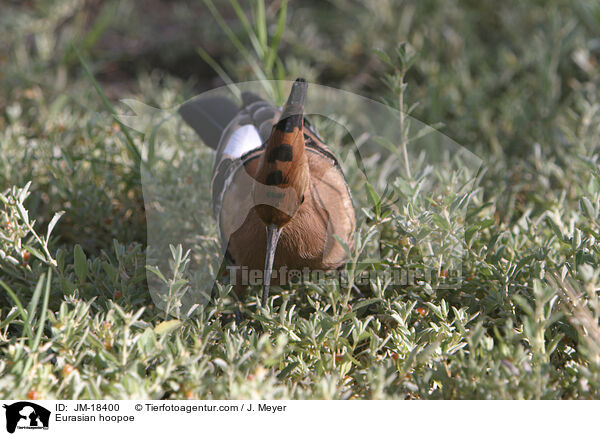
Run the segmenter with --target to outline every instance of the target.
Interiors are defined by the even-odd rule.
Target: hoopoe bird
[[[221,242],[226,249],[225,258],[229,264],[237,266],[234,290],[240,300],[244,296],[247,286],[240,273],[243,266],[249,271],[258,270],[263,273],[262,305],[266,306],[271,283],[286,284],[281,273],[275,279],[272,271],[295,270],[313,270],[328,271],[339,268],[347,261],[346,251],[336,237],[352,248],[356,221],[351,194],[338,160],[304,116],[304,108],[308,85],[304,79],[298,78],[293,84],[287,103],[280,109],[250,93],[243,93],[241,108],[225,97],[210,97],[193,100],[180,107],[179,111],[183,118],[196,132],[206,145],[216,150],[212,181],[213,208],[218,225]]]

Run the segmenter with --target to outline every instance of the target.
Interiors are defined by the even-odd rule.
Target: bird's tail
[[[240,108],[228,98],[219,96],[192,99],[180,106],[178,111],[188,125],[193,128],[207,146],[216,150],[223,132],[232,119],[238,114],[240,110],[256,102],[264,101],[260,96],[250,92],[243,92],[241,96],[243,101]]]
[[[216,149],[224,129],[239,111],[238,106],[228,98],[216,96],[216,97],[197,98],[189,101],[180,106],[178,111],[185,121],[200,137],[206,145],[213,149]]]

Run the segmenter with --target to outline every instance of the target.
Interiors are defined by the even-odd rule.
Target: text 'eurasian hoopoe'
[[[211,97],[194,100],[180,107],[180,112],[187,123],[191,125],[207,145],[216,150],[212,182],[213,207],[219,228],[221,243],[227,247],[226,260],[233,265],[264,271],[262,303],[266,305],[274,269],[308,269],[325,271],[339,268],[346,260],[346,252],[334,235],[351,248],[355,224],[355,215],[349,190],[338,161],[304,117],[307,83],[302,79],[297,79],[293,85],[287,102],[281,110],[252,94],[244,93],[241,109],[225,97]],[[246,287],[240,277],[235,277],[235,293],[242,297]]]

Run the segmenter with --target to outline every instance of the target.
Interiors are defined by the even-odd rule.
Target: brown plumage
[[[244,95],[249,102],[225,127],[218,145],[213,177],[213,199],[222,241],[227,247],[227,258],[232,264],[252,270],[264,270],[263,304],[266,303],[270,284],[281,283],[281,277],[271,280],[270,262],[274,271],[284,267],[291,269],[331,270],[342,266],[347,259],[345,251],[334,235],[351,247],[355,224],[355,216],[350,193],[337,160],[303,116],[307,85],[303,79],[298,79],[293,85],[288,101],[281,111],[250,95]],[[207,128],[197,122],[198,107],[190,114],[190,107],[180,110],[184,118],[205,139]],[[235,291],[240,298],[245,291],[240,268],[237,272]],[[213,102],[202,110],[215,106]],[[226,118],[232,113],[228,108]]]

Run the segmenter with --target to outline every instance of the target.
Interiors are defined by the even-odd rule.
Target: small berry
[[[400,357],[398,353],[394,352],[391,353],[391,358],[396,361],[399,360],[399,356]]]
[[[341,363],[343,359],[343,354],[339,353],[337,355],[336,353],[335,359],[336,363]]]
[[[423,307],[419,307],[415,309],[419,315],[423,317],[424,316],[427,314],[427,310]]]
[[[38,400],[41,398],[41,394],[38,391],[34,390],[30,390],[27,394],[27,398],[30,400]]]
[[[72,365],[68,364],[67,364],[63,367],[62,372],[63,377],[67,377],[74,371],[74,367]]]
[[[116,299],[118,299],[122,298],[123,295],[121,291],[120,290],[116,290],[114,293],[114,298]]]
[[[105,348],[108,350],[112,349],[112,345],[109,341],[105,341],[104,344]]]
[[[191,390],[187,390],[185,393],[185,398],[189,400],[194,398],[194,392]]]
[[[35,99],[36,94],[35,89],[31,88],[30,89],[26,89],[23,94],[28,99]]]
[[[267,372],[267,371],[264,367],[260,366],[258,366],[255,371],[255,378],[256,376],[259,380],[264,378],[266,376]]]
[[[29,262],[31,256],[30,252],[26,251],[23,254],[23,259],[25,263]]]

